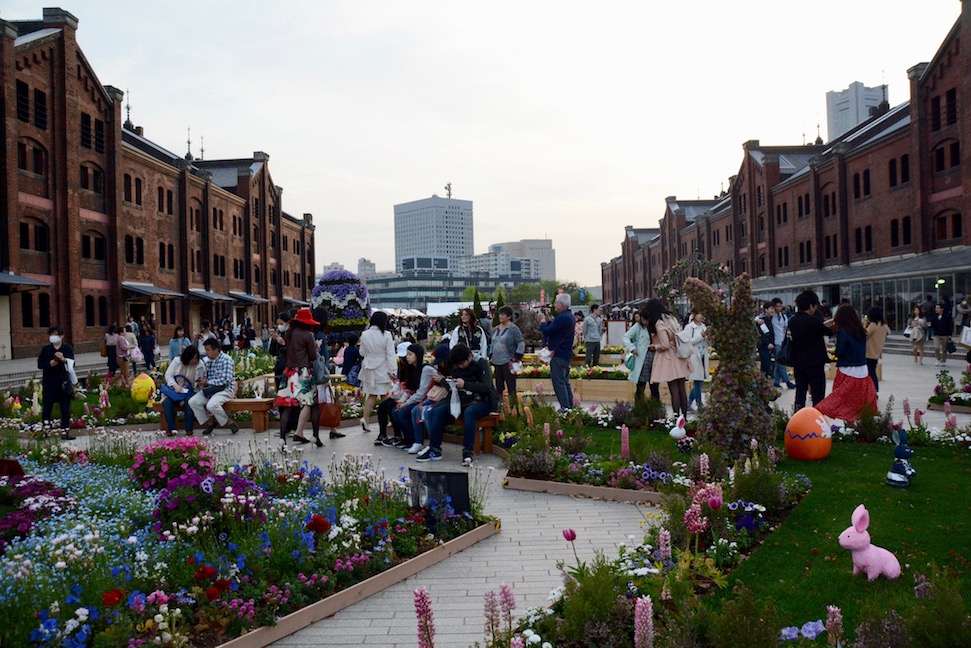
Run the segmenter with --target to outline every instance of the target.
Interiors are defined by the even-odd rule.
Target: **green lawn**
[[[961,593],[966,599],[971,597],[971,505],[971,454],[967,448],[916,448],[912,462],[918,473],[911,488],[895,489],[885,485],[885,476],[892,464],[891,444],[835,443],[828,459],[816,463],[785,459],[779,462],[779,469],[793,474],[804,473],[814,484],[810,493],[750,557],[730,575],[729,585],[711,601],[713,607],[734,596],[732,589],[740,580],[762,601],[775,603],[783,625],[796,625],[826,617],[826,605],[837,605],[843,609],[845,628],[850,631],[858,625],[863,608],[873,606],[885,610],[913,606],[914,573],[929,574],[929,565],[954,568],[961,580]],[[863,503],[871,514],[870,532],[873,543],[896,553],[904,572],[896,582],[881,578],[871,584],[864,575],[853,576],[851,554],[838,545],[838,535],[850,525],[851,512]],[[680,458],[665,430],[630,432],[631,457],[642,461],[650,451],[661,451]],[[595,443],[585,452],[608,456],[620,451],[620,432],[614,429],[586,428],[586,432]]]

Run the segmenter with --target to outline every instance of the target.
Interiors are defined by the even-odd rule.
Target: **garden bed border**
[[[616,488],[561,482],[513,477],[505,477],[503,484],[504,488],[508,489],[587,498],[628,503],[644,503],[657,506],[661,504],[662,494],[658,492]]]
[[[971,414],[971,406],[959,405],[955,405],[952,403],[950,407],[952,413],[967,414]],[[928,402],[927,406],[929,410],[939,411],[943,411],[945,408],[943,404]]]
[[[283,617],[273,626],[264,626],[221,644],[218,648],[262,648],[309,626],[410,577],[498,533],[502,523],[498,519],[481,525],[475,529],[376,575]]]

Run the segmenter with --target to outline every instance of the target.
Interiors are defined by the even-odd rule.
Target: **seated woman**
[[[165,383],[161,390],[163,407],[167,424],[166,436],[175,436],[177,432],[177,420],[176,405],[182,404],[186,432],[186,436],[192,436],[194,419],[191,408],[185,405],[193,394],[193,387],[196,383],[196,379],[205,376],[204,366],[201,362],[198,348],[194,345],[189,345],[184,348],[179,356],[172,359],[165,374]]]

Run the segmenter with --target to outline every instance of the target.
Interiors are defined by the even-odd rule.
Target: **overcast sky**
[[[599,286],[601,263],[619,254],[624,226],[652,227],[663,214],[666,196],[711,198],[739,168],[742,142],[757,138],[765,145],[791,145],[814,139],[818,122],[826,139],[825,93],[859,80],[870,87],[888,82],[891,106],[909,99],[907,68],[931,59],[961,11],[960,0],[819,0],[799,3],[774,0],[667,2],[393,1],[251,0],[151,1],[82,0],[61,5],[80,19],[78,41],[102,83],[130,90],[132,119],[153,141],[179,154],[186,151],[186,128],[192,126],[192,153],[198,157],[202,135],[207,159],[250,156],[256,149],[268,152],[274,182],[284,188],[283,207],[289,214],[313,213],[317,229],[317,264],[338,261],[355,272],[359,256],[375,261],[380,271],[394,268],[393,205],[438,194],[452,181],[454,197],[474,201],[476,253],[499,241],[551,237],[556,250],[558,278]],[[40,18],[44,1],[4,0],[0,16],[8,20]]]

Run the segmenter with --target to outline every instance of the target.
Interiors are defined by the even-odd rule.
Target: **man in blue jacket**
[[[571,306],[571,296],[567,293],[561,293],[556,296],[554,303],[554,308],[557,314],[552,320],[540,325],[539,329],[544,338],[545,344],[553,354],[550,364],[550,371],[551,381],[561,410],[573,407],[573,395],[569,377],[570,366],[573,354],[573,340],[575,331],[574,326],[575,322],[574,317],[570,310]]]

